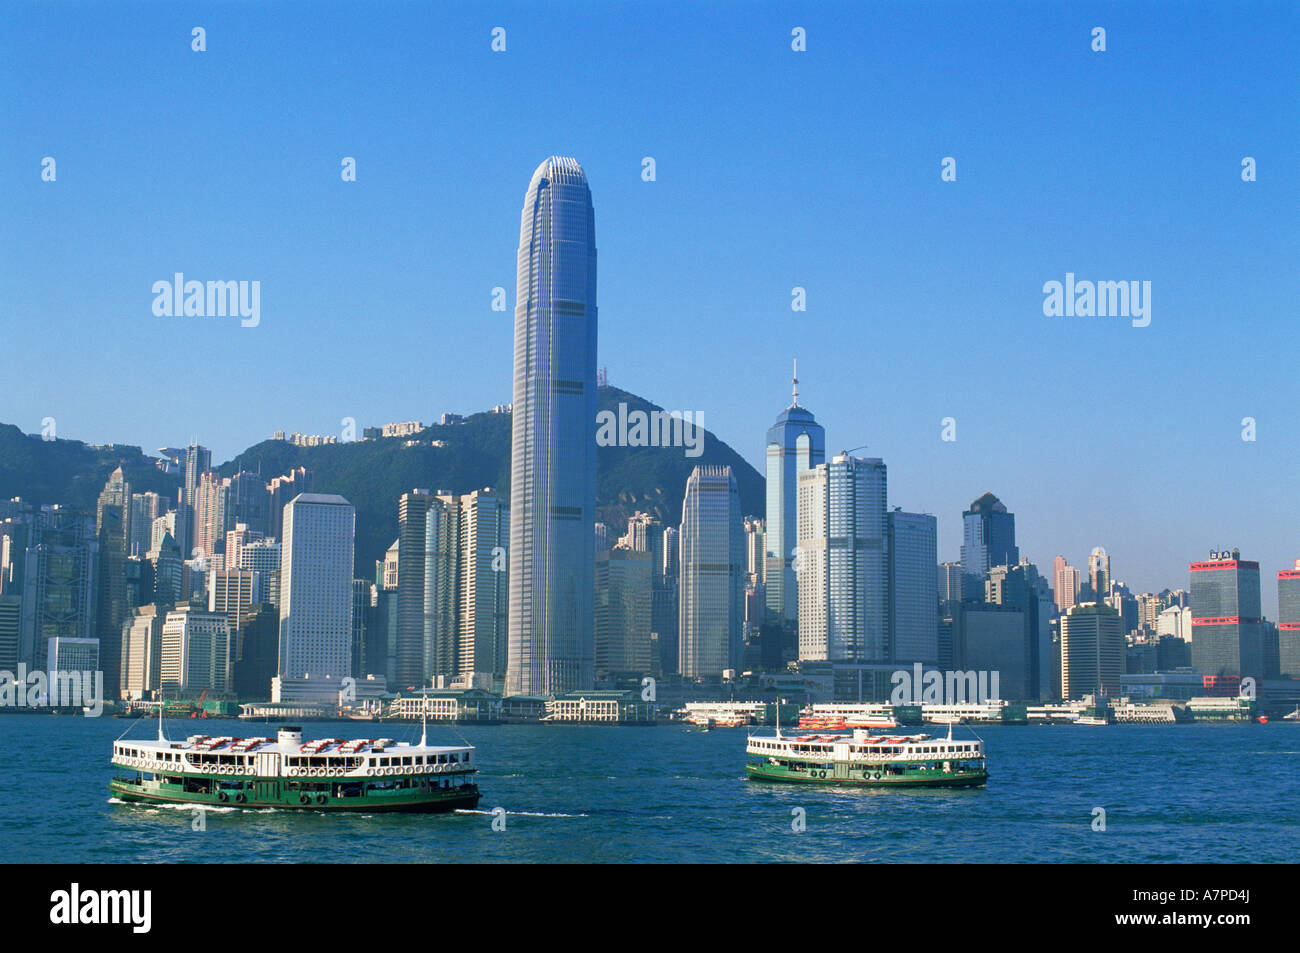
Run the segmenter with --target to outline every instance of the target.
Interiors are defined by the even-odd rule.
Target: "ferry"
[[[160,719],[157,741],[115,741],[111,761],[115,774],[108,785],[113,795],[125,801],[255,809],[290,809],[335,812],[443,812],[475,808],[481,796],[473,778],[476,769],[473,746],[428,746],[424,731],[417,745],[385,738],[344,740],[333,738],[304,741],[299,726],[279,727],[276,738],[191,735],[184,741],[169,741],[164,736]]]
[[[1093,715],[1081,715],[1072,722],[1074,725],[1095,726],[1106,726],[1110,722],[1104,717]]]
[[[946,739],[924,734],[892,736],[874,735],[863,729],[854,729],[851,735],[831,734],[783,735],[778,728],[774,736],[748,736],[746,774],[750,780],[883,787],[975,787],[984,785],[988,778],[983,740],[953,740],[951,724]]]

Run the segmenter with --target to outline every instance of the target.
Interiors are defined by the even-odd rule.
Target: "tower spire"
[[[792,384],[792,406],[798,407],[798,384],[799,382],[797,376],[797,359],[793,359]]]

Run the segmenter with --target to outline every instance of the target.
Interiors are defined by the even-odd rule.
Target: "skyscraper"
[[[766,435],[766,515],[765,526],[766,592],[769,611],[773,621],[792,627],[798,619],[798,581],[796,575],[794,550],[797,544],[797,526],[799,474],[825,462],[825,434],[812,413],[798,404],[797,365],[792,381],[792,404],[781,413]]]
[[[1209,561],[1191,563],[1192,664],[1203,676],[1249,676],[1260,677],[1264,676],[1263,639],[1259,569],[1258,563],[1239,559],[1238,550],[1233,550],[1231,554],[1214,553]]]
[[[896,509],[888,513],[889,616],[891,661],[902,663],[938,663],[937,532],[937,520],[933,515],[909,513]]]
[[[887,470],[880,458],[856,458],[843,453],[800,474],[798,478],[798,522],[797,527],[799,604],[799,660],[862,663],[889,661]],[[937,586],[931,578],[928,588],[932,593]]]
[[[282,678],[327,677],[339,678],[350,675],[355,514],[353,506],[342,496],[330,494],[300,494],[284,507],[280,603],[280,634],[278,675]]]
[[[97,631],[96,599],[97,595],[98,543],[94,518],[88,514],[56,505],[44,506],[31,514],[23,559],[21,659],[34,669],[43,666],[48,656],[48,641],[52,638],[93,638]],[[105,681],[106,688],[117,688],[116,684]]]
[[[424,623],[426,529],[429,509],[434,503],[433,493],[426,489],[416,488],[401,496],[399,503],[398,563],[400,567],[397,580],[397,638],[394,657],[390,659],[396,683],[393,687],[399,690],[426,686]]]
[[[97,500],[96,525],[100,560],[97,607],[98,622],[96,635],[100,642],[99,657],[104,673],[104,686],[110,697],[115,697],[120,687],[121,635],[123,622],[129,615],[126,586],[126,564],[130,543],[130,523],[131,491],[120,465],[111,475]]]
[[[1015,541],[1015,529],[1014,516],[999,499],[989,491],[971,503],[970,509],[963,513],[963,543],[961,549],[961,560],[963,567],[963,600],[980,602],[983,598],[985,576],[990,568],[1001,565],[1016,565],[1019,561],[1019,551]]]
[[[600,554],[596,561],[596,618],[595,669],[601,676],[614,674],[644,676],[651,673],[652,631],[651,627],[653,554],[647,550],[639,550],[620,546]]]
[[[1101,602],[1110,594],[1111,582],[1111,575],[1110,556],[1103,547],[1095,547],[1090,554],[1088,567],[1090,592],[1090,597],[1096,601]]]
[[[163,515],[165,507],[162,497],[153,492],[131,494],[130,512],[128,522],[130,534],[128,548],[128,555],[143,557],[153,547],[152,532],[153,521]]]
[[[1283,677],[1300,678],[1300,560],[1296,560],[1294,569],[1278,571],[1277,579],[1279,610],[1278,618],[1279,640],[1279,662],[1280,672]]]
[[[459,673],[465,676],[477,675],[491,676],[494,682],[505,675],[508,638],[508,568],[505,556],[509,541],[509,509],[507,500],[489,489],[482,489],[460,497],[460,610],[457,658]]]
[[[1063,612],[1075,604],[1079,593],[1080,583],[1080,573],[1075,567],[1068,565],[1064,557],[1058,554],[1053,561],[1053,577],[1054,601],[1058,611]]]
[[[739,665],[743,614],[744,539],[737,484],[730,466],[696,466],[687,481],[679,539],[679,671],[686,679],[719,678],[726,669],[734,669]]]
[[[432,677],[457,675],[457,645],[459,630],[458,606],[460,569],[460,501],[455,495],[439,493],[430,502],[425,519],[423,599],[423,684],[428,684]]]
[[[201,475],[211,469],[211,450],[200,445],[192,444],[183,452],[183,481],[179,493],[175,530],[175,539],[184,559],[190,559],[193,553],[195,530],[195,506],[197,498],[197,491]]]
[[[1114,609],[1097,603],[1083,603],[1070,608],[1060,621],[1061,689],[1063,698],[1076,700],[1087,694],[1114,695],[1120,690],[1120,679],[1125,667],[1125,642],[1119,615]]]
[[[507,694],[552,694],[594,686],[594,533],[596,490],[596,448],[595,444],[597,320],[594,212],[586,176],[576,159],[553,155],[538,166],[528,187],[521,218],[515,315],[509,566],[509,638],[506,689]]]

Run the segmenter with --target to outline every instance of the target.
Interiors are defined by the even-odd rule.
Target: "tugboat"
[[[166,740],[160,710],[158,739],[150,742],[116,740],[110,762],[117,772],[108,785],[113,794],[124,801],[199,805],[211,807],[302,809],[332,812],[443,812],[475,808],[481,796],[472,776],[476,771],[473,746],[429,746],[424,727],[418,744],[382,739],[318,739],[303,743],[301,727],[279,727],[276,738],[191,735],[183,743]]]
[[[988,779],[983,740],[954,740],[950,723],[947,738],[935,738],[927,734],[895,736],[871,735],[867,730],[856,729],[850,734],[783,736],[778,728],[774,736],[748,736],[746,774],[750,780],[880,787],[982,787]]]

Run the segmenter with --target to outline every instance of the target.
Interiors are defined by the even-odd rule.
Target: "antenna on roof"
[[[797,359],[793,359],[792,384],[792,406],[797,407],[798,405],[798,384],[799,382],[797,376]]]

